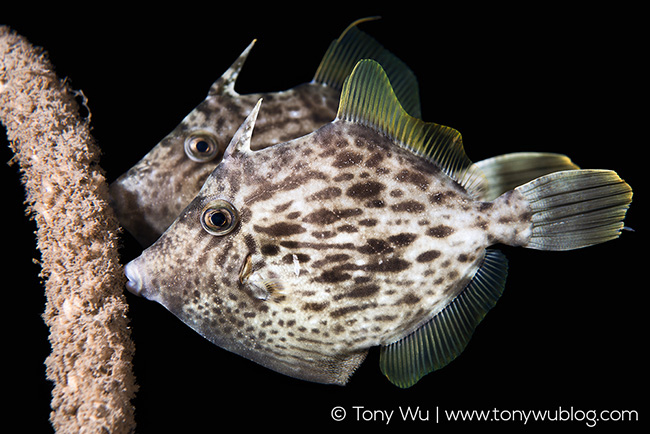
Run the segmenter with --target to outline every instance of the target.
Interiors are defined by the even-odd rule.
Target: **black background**
[[[405,391],[392,386],[378,370],[378,350],[374,348],[346,387],[312,384],[277,374],[208,343],[157,304],[127,294],[136,353],[134,367],[140,390],[135,401],[138,432],[214,432],[243,427],[319,429],[359,428],[382,429],[386,423],[357,421],[354,406],[396,412],[388,428],[400,427],[398,406],[429,410],[432,422],[411,423],[408,429],[452,431],[469,424],[432,421],[435,410],[550,409],[638,410],[642,421],[647,415],[646,296],[645,267],[647,240],[640,216],[645,194],[644,154],[648,136],[639,132],[646,120],[647,98],[641,95],[640,67],[647,50],[634,19],[640,10],[606,9],[564,10],[530,6],[514,8],[395,4],[390,8],[303,3],[298,7],[261,8],[242,3],[228,7],[215,3],[215,7],[161,6],[138,13],[125,6],[92,7],[92,12],[78,14],[61,10],[35,10],[5,17],[5,24],[48,51],[57,72],[88,97],[94,135],[104,152],[101,162],[110,182],[134,164],[205,97],[211,84],[224,72],[254,37],[258,39],[237,83],[239,93],[282,90],[310,81],[328,44],[352,21],[365,16],[381,15],[383,19],[360,26],[409,64],[419,79],[424,119],[457,128],[462,134],[467,153],[474,161],[510,151],[543,151],[567,153],[580,167],[615,169],[636,191],[626,224],[637,231],[624,233],[619,240],[579,251],[559,253],[503,248],[511,263],[506,293],[479,327],[465,352],[453,363]],[[5,229],[4,289],[5,385],[11,417],[19,417],[22,432],[48,432],[50,384],[45,378],[43,361],[49,352],[48,331],[41,318],[45,302],[36,259],[34,224],[24,217],[23,192],[17,168],[3,165],[3,225]],[[122,255],[125,263],[140,253],[137,243],[125,235]],[[584,421],[530,425],[526,427],[585,429]],[[599,429],[640,429],[640,424],[598,423]],[[347,409],[346,421],[334,422],[329,413],[336,405]],[[495,422],[481,427],[522,428],[520,422]],[[7,162],[12,156],[3,133],[2,159]]]

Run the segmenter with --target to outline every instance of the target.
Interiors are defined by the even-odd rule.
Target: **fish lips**
[[[136,295],[145,297],[143,280],[141,274],[138,269],[137,258],[131,261],[125,266],[124,271],[127,278],[126,287],[128,291]]]
[[[141,255],[127,263],[124,268],[124,273],[127,279],[125,286],[128,291],[135,295],[161,304],[169,309],[170,300],[169,296],[171,288],[161,287],[155,278],[155,271],[153,274],[149,264],[150,259],[145,253]]]

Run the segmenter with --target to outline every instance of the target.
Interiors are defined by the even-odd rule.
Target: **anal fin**
[[[416,331],[396,342],[381,348],[380,357],[380,367],[382,371],[391,382],[401,388],[411,387],[427,374],[445,366],[461,354],[467,345],[475,329],[487,313],[496,303],[503,292],[507,275],[507,259],[499,250],[487,250],[483,263],[465,290],[454,299],[445,309]]]

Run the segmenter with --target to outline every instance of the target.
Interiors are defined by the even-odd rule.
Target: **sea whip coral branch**
[[[118,223],[108,203],[108,187],[103,173],[98,164],[100,151],[89,131],[88,121],[81,118],[72,92],[66,83],[58,79],[45,53],[3,25],[0,29],[0,117],[22,173],[29,213],[37,223],[37,245],[41,253],[42,275],[45,285],[47,301],[43,317],[50,330],[51,353],[46,361],[46,376],[54,383],[50,421],[58,433],[126,433],[135,431],[134,411],[131,401],[137,389],[132,369],[133,346],[128,325],[126,300],[123,293],[124,281],[118,254]]]

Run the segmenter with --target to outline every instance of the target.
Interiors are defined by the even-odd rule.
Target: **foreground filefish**
[[[341,87],[357,61],[366,58],[375,59],[386,69],[400,100],[411,115],[418,116],[420,111],[419,92],[416,78],[409,68],[371,37],[355,27],[368,18],[353,22],[337,40],[333,41],[324,56],[312,81],[285,91],[242,95],[235,91],[235,82],[255,41],[248,46],[233,65],[213,84],[206,99],[193,110],[181,123],[134,166],[110,185],[114,208],[121,224],[145,247],[153,243],[197,194],[206,179],[219,162],[234,133],[260,98],[264,98],[265,104],[258,116],[256,133],[251,145],[253,149],[259,149],[304,135],[333,120],[336,115]]]
[[[501,252],[487,248],[497,243],[546,250],[574,249],[617,238],[633,192],[612,170],[564,170],[542,176],[486,201],[486,195],[495,194],[486,183],[506,173],[505,185],[528,176],[504,163],[509,159],[523,168],[537,158],[533,154],[509,155],[474,165],[466,157],[459,133],[451,128],[424,122],[407,115],[398,102],[381,67],[373,61],[361,61],[345,84],[336,120],[303,137],[254,152],[249,148],[259,102],[231,142],[222,161],[192,202],[158,241],[125,267],[130,291],[160,303],[211,342],[286,375],[316,382],[345,384],[372,346],[381,346],[380,367],[390,381],[401,387],[409,387],[427,373],[444,366],[462,352],[479,322],[503,293],[508,263]],[[539,155],[544,164],[573,167],[565,156]]]

